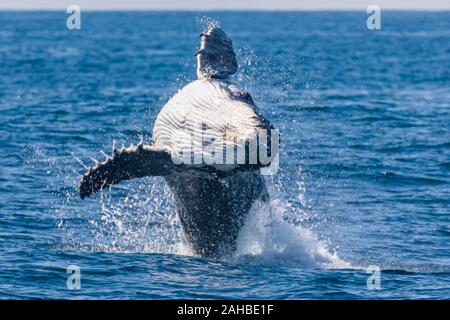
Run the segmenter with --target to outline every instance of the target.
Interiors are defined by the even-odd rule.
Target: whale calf
[[[231,39],[219,27],[209,27],[201,36],[200,48],[195,55],[197,62],[197,80],[188,84],[172,97],[161,110],[156,119],[153,130],[151,144],[140,143],[120,150],[114,149],[112,155],[102,162],[98,162],[83,175],[79,187],[79,192],[82,199],[97,191],[125,180],[149,176],[163,176],[174,196],[183,239],[198,256],[217,258],[232,254],[236,249],[236,241],[247,214],[256,199],[267,200],[267,190],[260,169],[271,164],[278,153],[278,144],[279,138],[274,132],[274,127],[258,110],[249,93],[239,89],[237,85],[230,81],[230,76],[237,72],[238,66]]]

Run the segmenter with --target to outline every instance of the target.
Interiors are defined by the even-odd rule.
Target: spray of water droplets
[[[196,20],[197,25],[202,29],[200,30],[207,30],[210,28],[220,28],[221,26],[220,22],[217,20],[209,16],[203,16],[201,17],[197,17]]]

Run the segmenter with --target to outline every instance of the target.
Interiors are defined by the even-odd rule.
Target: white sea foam
[[[336,252],[331,250],[326,242],[319,240],[317,236],[312,231],[301,226],[286,222],[283,218],[280,206],[290,207],[277,199],[265,203],[261,201],[255,202],[238,237],[238,248],[234,258],[238,261],[244,261],[257,264],[278,265],[293,265],[301,267],[336,268],[351,268],[351,264],[344,261],[339,258]]]

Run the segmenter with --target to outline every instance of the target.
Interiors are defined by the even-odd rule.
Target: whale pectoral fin
[[[162,176],[170,174],[175,166],[171,160],[170,152],[150,146],[141,144],[118,150],[114,150],[112,156],[92,167],[82,177],[79,186],[79,195],[83,199],[100,190],[107,186],[117,184],[123,180],[128,180],[148,176]]]

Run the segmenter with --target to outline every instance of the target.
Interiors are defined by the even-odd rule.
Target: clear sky
[[[80,6],[82,10],[116,10],[120,9],[159,10],[227,10],[255,9],[264,10],[288,10],[295,9],[299,10],[348,9],[364,10],[370,5],[377,5],[382,9],[425,9],[436,10],[443,9],[450,10],[450,0],[333,0],[250,0],[30,0],[0,0],[0,9],[56,9],[64,10],[71,4]]]

